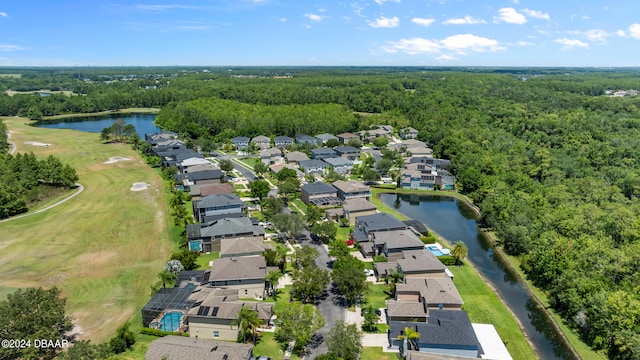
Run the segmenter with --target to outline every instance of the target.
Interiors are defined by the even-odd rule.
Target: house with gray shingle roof
[[[315,159],[305,160],[298,163],[300,168],[303,169],[305,174],[324,174],[327,169],[329,164],[321,160]]]
[[[305,153],[298,151],[291,151],[293,152],[288,152],[285,156],[286,159],[288,163],[300,163],[298,162],[309,160],[309,158]]]
[[[358,230],[366,235],[366,241],[370,241],[373,232],[397,230],[404,230],[408,227],[402,222],[390,215],[385,213],[378,213],[376,214],[356,217],[355,227],[354,231]]]
[[[424,244],[411,230],[408,229],[404,230],[394,230],[388,231],[372,232],[371,236],[371,240],[376,255],[383,255],[387,257],[388,261],[403,259],[404,251],[411,250],[424,250]]]
[[[317,146],[317,139],[311,136],[304,134],[300,134],[295,137],[296,143],[301,144],[308,144],[313,146]]]
[[[361,150],[352,146],[338,146],[334,149],[338,155],[344,158],[346,158],[350,160],[357,160],[360,156]]]
[[[261,256],[254,256],[250,257],[243,257],[221,258],[213,260],[211,270],[205,273],[205,278],[208,278],[209,287],[228,289],[236,289],[241,298],[262,298],[266,289],[265,277],[271,271],[279,271],[278,267],[271,267],[266,265],[266,260]]]
[[[338,197],[344,200],[359,198],[368,200],[371,196],[371,188],[363,183],[364,182],[349,180],[350,181],[338,180],[331,184],[338,190]]]
[[[232,325],[233,321],[237,318],[237,313],[244,307],[248,307],[255,312],[257,316],[262,322],[261,326],[266,326],[273,315],[273,303],[250,301],[241,300],[246,296],[235,289],[222,289],[203,286],[196,288],[189,300],[195,301],[195,305],[188,311],[187,315],[189,326],[189,334],[192,339],[197,336],[200,338],[217,339],[229,341],[236,341],[239,334],[239,330],[237,325]]]
[[[250,138],[242,136],[238,136],[231,139],[231,144],[238,149],[245,149],[249,147]]]
[[[301,188],[301,199],[306,205],[313,204],[320,207],[323,206],[328,206],[339,205],[343,202],[337,197],[336,189],[332,186],[323,182],[315,182],[302,185]]]
[[[419,131],[417,129],[410,127],[402,129],[399,132],[399,136],[403,139],[415,139],[418,135]]]
[[[332,134],[324,133],[325,134],[320,134],[315,136],[315,137],[318,141],[318,146],[320,146],[324,145],[330,140],[338,140],[338,138]]]
[[[216,251],[221,251],[221,240],[228,238],[257,238],[264,241],[264,230],[261,226],[255,225],[248,217],[226,217],[210,222],[205,225],[195,224],[188,229],[188,237],[189,249],[195,251],[207,252]]]
[[[271,141],[269,137],[263,135],[259,135],[251,139],[251,142],[255,144],[258,149],[267,149],[271,147]]]
[[[336,156],[336,152],[334,150],[327,148],[322,147],[320,148],[315,148],[311,150],[311,155],[312,159],[323,159],[327,158],[334,157]]]
[[[266,249],[271,249],[272,246],[264,243],[264,236],[253,236],[249,237],[226,238],[220,239],[220,258],[230,257],[251,256],[257,256],[263,254]]]
[[[350,173],[354,165],[352,161],[341,157],[329,157],[323,159],[326,163],[330,165],[336,173],[341,174],[345,174]]]
[[[246,205],[236,194],[216,194],[215,195],[207,196],[198,201],[193,203],[194,215],[199,222],[203,222],[204,216],[217,215],[221,215],[235,213],[243,213]]]
[[[266,165],[283,163],[284,162],[284,158],[282,155],[282,151],[278,148],[268,148],[261,151],[260,150],[260,154],[261,162]]]
[[[409,302],[420,302],[426,304],[427,308],[434,309],[461,310],[464,303],[452,279],[448,277],[429,278],[407,277],[403,283],[396,284],[396,292],[395,301],[404,303]]]
[[[152,341],[147,350],[145,356],[145,360],[182,360],[186,359],[191,360],[249,360],[252,354],[253,349],[253,345],[203,339],[204,337],[192,338],[174,335],[168,335]]]

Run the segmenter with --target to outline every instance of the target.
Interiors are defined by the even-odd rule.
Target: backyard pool
[[[175,332],[179,329],[183,315],[183,312],[169,312],[164,314],[161,320],[160,319],[159,329],[165,331]]]
[[[435,256],[442,256],[447,255],[446,253],[442,251],[439,247],[431,245],[432,246],[425,246],[426,248],[427,249],[431,251]]]

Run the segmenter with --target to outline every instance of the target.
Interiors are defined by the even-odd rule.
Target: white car
[[[365,269],[364,272],[367,276],[372,276],[374,275],[374,271],[369,269]]]

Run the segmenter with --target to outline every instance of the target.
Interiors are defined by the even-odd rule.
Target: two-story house
[[[312,204],[320,207],[340,205],[342,202],[337,196],[337,190],[332,186],[323,182],[315,182],[313,183],[304,184],[301,188],[301,199],[306,205]]]
[[[274,143],[275,147],[283,148],[284,147],[291,145],[293,145],[294,140],[290,137],[284,136],[278,136],[274,138]]]
[[[332,134],[324,133],[325,134],[320,134],[315,136],[316,140],[317,138],[318,146],[322,146],[326,144],[328,140],[338,140],[338,138]]]
[[[262,163],[266,165],[284,163],[284,157],[283,157],[281,149],[277,148],[270,148],[260,151],[260,158]]]
[[[217,251],[221,251],[221,240],[232,238],[245,238],[243,239],[254,238],[263,241],[265,232],[263,227],[256,225],[247,217],[225,217],[207,223],[191,224],[187,226],[187,233],[189,249],[193,251],[207,252]]]
[[[327,158],[334,157],[336,156],[336,152],[334,150],[327,148],[322,147],[320,148],[315,148],[311,150],[311,155],[312,159],[323,159]]]
[[[259,135],[251,139],[251,143],[254,143],[257,148],[262,150],[271,148],[271,141],[269,137],[263,135]]]
[[[318,142],[319,141],[315,138],[311,136],[304,134],[300,134],[295,137],[296,143],[301,144],[308,144],[313,146],[317,146]]]
[[[265,277],[272,271],[279,271],[278,267],[271,267],[266,265],[265,257],[260,256],[245,257],[221,258],[213,260],[210,271],[205,272],[203,282],[208,283],[210,287],[218,288],[231,289],[238,291],[238,295],[243,298],[263,298],[267,284]]]
[[[346,181],[342,180],[338,180],[332,183],[332,184],[337,190],[338,197],[344,200],[352,199],[357,198],[362,198],[368,200],[371,198],[371,188],[361,182],[352,180]]]
[[[231,139],[231,144],[237,149],[247,149],[249,146],[250,138],[242,136],[238,136],[240,137],[235,137]]]
[[[203,222],[205,216],[216,215],[222,215],[234,213],[242,214],[246,208],[246,204],[235,194],[214,194],[216,195],[207,196],[198,201],[193,203],[194,215],[199,222]]]
[[[375,213],[377,214],[356,217],[355,223],[355,227],[351,235],[353,240],[360,242],[370,242],[373,232],[399,230],[404,230],[408,228],[405,224],[394,217],[386,213]]]
[[[348,133],[343,133],[336,135],[336,136],[341,143],[343,144],[347,144],[349,140],[356,139],[354,140],[359,140],[359,136],[352,133],[350,133],[346,132]]]
[[[298,161],[299,166],[304,172],[306,174],[324,174],[327,170],[329,164],[322,160],[314,159],[309,160]]]
[[[342,157],[353,161],[359,159],[361,153],[359,149],[352,146],[344,145],[346,146],[338,146],[334,149],[338,155]]]

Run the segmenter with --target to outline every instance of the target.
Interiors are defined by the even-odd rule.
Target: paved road
[[[325,326],[316,333],[324,338],[332,327],[339,321],[345,321],[346,308],[342,304],[342,297],[338,296],[331,291],[332,285],[330,284],[327,289],[324,296],[319,299],[316,306],[321,312],[325,320]],[[308,240],[299,241],[300,244],[312,246],[318,250],[319,255],[316,259],[316,266],[327,271],[330,258],[325,247],[319,243]],[[316,343],[309,346],[310,353],[305,359],[312,359],[318,355],[328,353],[328,348],[324,341],[315,347]],[[305,230],[303,234],[306,239],[310,239],[309,232]]]
[[[232,161],[235,170],[239,171],[249,182],[253,181],[257,179],[257,176],[249,169],[241,165],[234,161]],[[220,160],[230,160],[233,158],[239,158],[242,156],[236,155],[221,155],[217,158]]]

